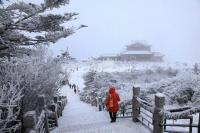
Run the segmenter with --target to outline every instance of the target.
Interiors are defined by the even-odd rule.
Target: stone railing
[[[36,111],[30,111],[24,114],[23,119],[23,132],[28,133],[49,133],[50,131],[51,130],[58,126],[58,119],[61,115],[62,117],[62,113],[67,102],[67,98],[63,96],[57,96],[53,98],[54,103],[49,105],[46,105],[45,96],[44,95],[38,96],[38,109],[41,115],[37,116]]]

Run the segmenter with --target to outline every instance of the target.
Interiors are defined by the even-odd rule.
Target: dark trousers
[[[115,122],[116,120],[116,114],[118,113],[114,112],[109,112],[109,113],[111,120],[111,121]]]

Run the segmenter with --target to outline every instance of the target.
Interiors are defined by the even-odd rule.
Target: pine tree
[[[29,53],[26,46],[32,46],[48,44],[52,43],[56,43],[59,39],[67,37],[71,35],[77,30],[86,26],[82,25],[78,27],[69,27],[67,28],[61,25],[62,24],[69,21],[75,20],[78,14],[73,12],[65,13],[63,15],[59,14],[55,14],[47,13],[47,11],[64,5],[69,4],[69,0],[46,0],[39,5],[33,3],[17,2],[12,3],[10,0],[8,6],[0,8],[0,57],[9,56],[15,56],[20,53],[25,54]],[[0,1],[2,4],[2,0]]]

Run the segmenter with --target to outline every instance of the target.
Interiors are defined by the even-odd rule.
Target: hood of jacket
[[[115,87],[110,87],[109,92],[110,94],[114,94],[115,92]]]

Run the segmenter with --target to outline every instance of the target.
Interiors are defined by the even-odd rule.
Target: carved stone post
[[[59,106],[58,110],[59,116],[62,116],[63,107],[62,106],[62,101],[58,101],[58,106]]]
[[[59,101],[63,100],[62,99],[62,96],[59,96]]]
[[[36,133],[35,128],[37,120],[36,117],[36,111],[29,111],[25,113],[23,117],[23,124],[24,132],[26,133],[33,132],[31,133]]]
[[[160,124],[163,124],[163,119],[161,113],[160,115],[160,111],[164,108],[165,102],[165,96],[163,94],[159,93],[155,95],[155,106],[153,116],[153,133],[163,133],[164,127]]]
[[[41,114],[42,110],[46,108],[46,103],[45,96],[43,95],[39,95],[38,98],[38,109]]]
[[[54,103],[56,103],[57,105],[58,101],[58,97],[56,95],[54,98]]]
[[[62,100],[64,101],[64,107],[67,103],[67,96],[62,96]]]
[[[48,117],[46,104],[46,100],[44,95],[39,95],[38,98],[38,104],[39,112],[41,113],[43,109],[45,112],[45,119],[44,121],[45,123],[44,122],[45,126],[46,133],[49,133]]]
[[[138,100],[137,101],[137,97],[139,97],[140,93],[140,87],[133,87],[133,92],[132,107],[132,119],[134,122],[138,122],[139,120],[138,121],[139,115],[140,111],[139,113],[140,104]]]
[[[58,126],[58,122],[57,109],[57,105],[56,104],[52,104],[51,106],[50,104],[50,109],[53,113],[54,111],[54,117],[56,122],[55,125]]]

